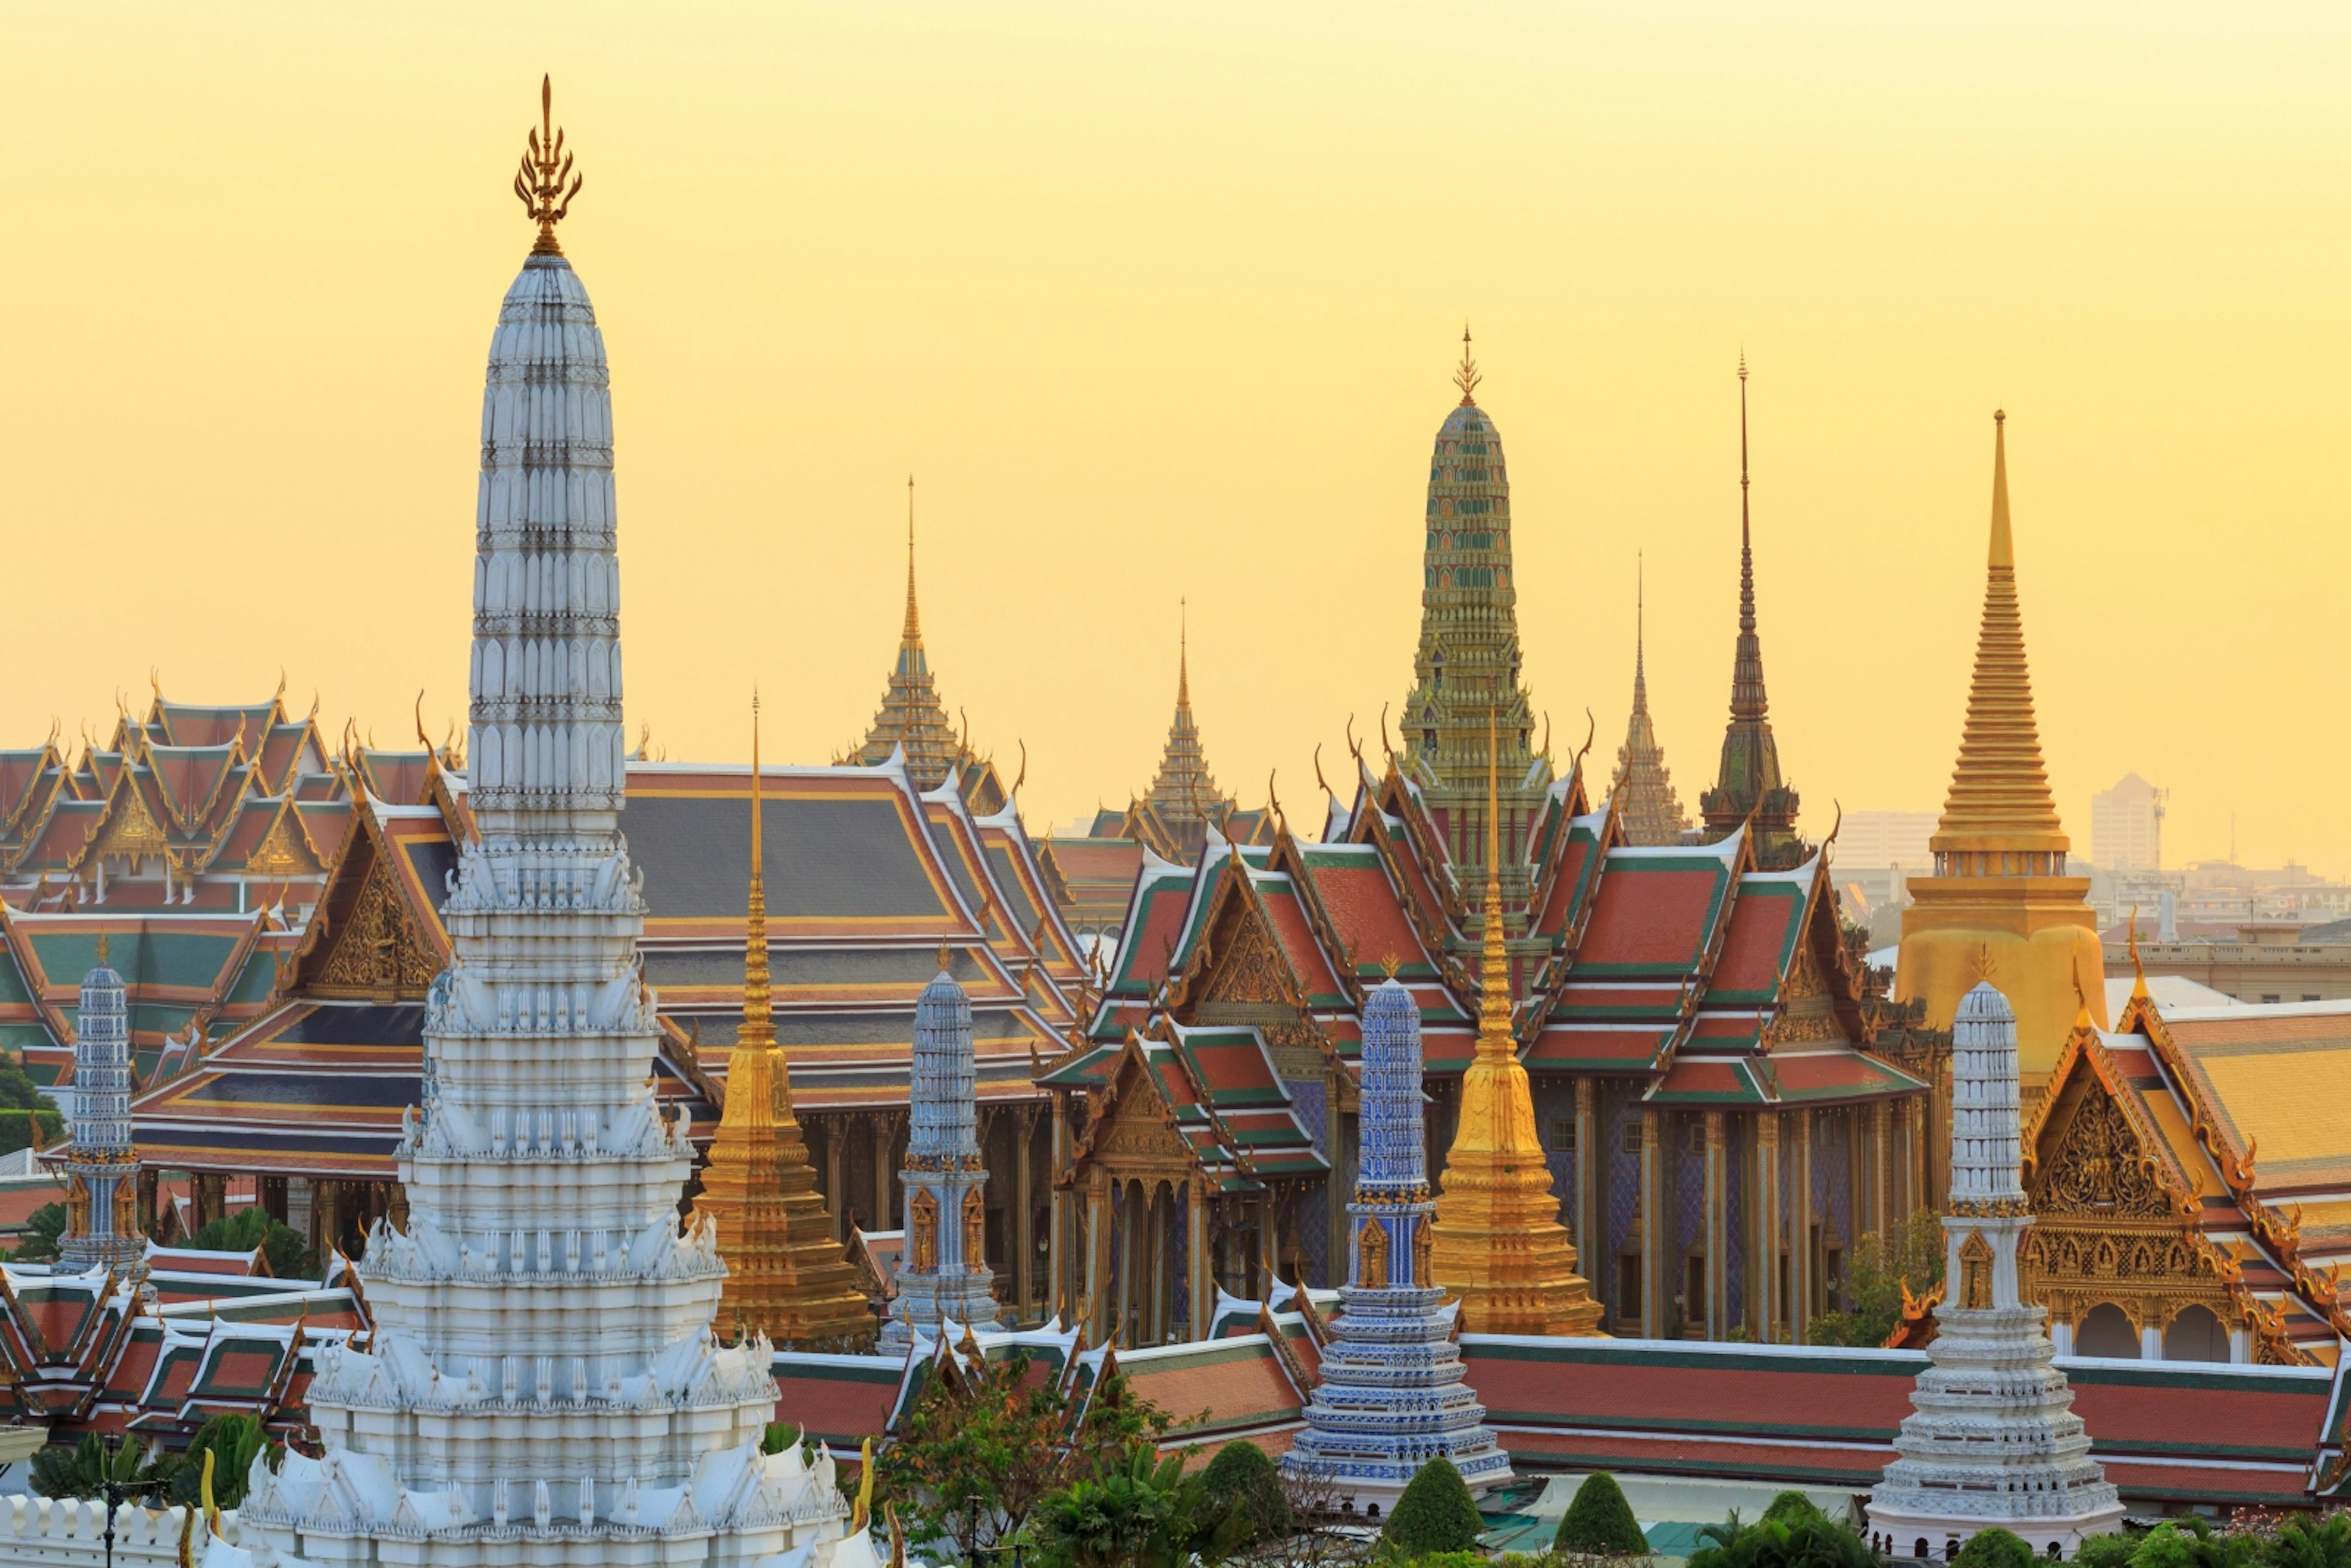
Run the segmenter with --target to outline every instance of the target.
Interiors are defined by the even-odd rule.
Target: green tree
[[[1646,1553],[1649,1544],[1617,1482],[1604,1471],[1585,1477],[1559,1523],[1552,1544],[1554,1551],[1583,1555],[1625,1555]]]
[[[67,1212],[62,1205],[55,1202],[42,1205],[28,1217],[24,1232],[12,1256],[28,1261],[55,1260],[58,1255],[58,1244],[68,1220]]]
[[[2262,1549],[2259,1559],[2263,1568],[2351,1568],[2351,1514],[2337,1512],[2317,1521],[2297,1517],[2284,1521]]]
[[[2034,1568],[2035,1556],[2030,1544],[2013,1532],[2002,1528],[1993,1527],[1980,1530],[1970,1535],[1961,1546],[1955,1561],[1959,1568]]]
[[[136,1437],[124,1437],[110,1464],[96,1433],[88,1433],[71,1448],[55,1445],[39,1449],[32,1458],[31,1486],[37,1494],[52,1498],[93,1499],[103,1496],[103,1483],[110,1479],[120,1484],[159,1490],[172,1479],[178,1464],[175,1456],[151,1449]]]
[[[2134,1539],[2124,1533],[2117,1532],[2089,1537],[2083,1542],[2074,1561],[2081,1568],[2126,1568],[2136,1546]]]
[[[23,1068],[20,1058],[0,1053],[0,1154],[13,1153],[32,1145],[32,1126],[38,1124],[43,1146],[55,1144],[65,1135],[65,1124],[54,1102],[34,1083]]]
[[[1398,1498],[1383,1531],[1383,1539],[1395,1552],[1409,1557],[1476,1550],[1483,1525],[1465,1481],[1448,1458],[1440,1455],[1419,1468]]]
[[[233,1214],[210,1220],[188,1242],[194,1249],[247,1252],[260,1247],[272,1276],[282,1279],[308,1279],[319,1277],[318,1260],[301,1233],[270,1217],[259,1205],[250,1205]]]
[[[1809,1323],[1808,1339],[1815,1345],[1873,1346],[1882,1344],[1900,1321],[1905,1287],[1915,1297],[1923,1297],[1943,1280],[1944,1236],[1938,1218],[1928,1210],[1915,1211],[1890,1236],[1878,1232],[1866,1233],[1855,1243],[1848,1260],[1845,1292],[1852,1310],[1813,1315]]]
[[[2139,1539],[2130,1557],[2130,1568],[2251,1568],[2265,1543],[2252,1533],[2220,1533],[2200,1518],[2191,1516],[2166,1521]]]
[[[1201,1478],[1186,1476],[1181,1454],[1159,1461],[1152,1448],[1136,1448],[1123,1465],[1076,1481],[1042,1500],[1032,1513],[1033,1531],[1045,1568],[1178,1568],[1195,1555],[1205,1500]]]
[[[1030,1377],[1033,1362],[1023,1350],[998,1362],[977,1358],[952,1372],[930,1369],[898,1432],[876,1449],[876,1510],[893,1504],[914,1545],[948,1541],[966,1563],[976,1551],[1010,1541],[1022,1531],[1039,1502],[1079,1481],[1126,1470],[1133,1452],[1154,1450],[1172,1418],[1133,1393],[1123,1376],[1114,1375],[1095,1387],[1080,1410],[1057,1376]]]
[[[1793,1513],[1781,1520],[1765,1519],[1743,1527],[1734,1512],[1723,1525],[1704,1527],[1697,1534],[1703,1544],[1688,1559],[1688,1568],[1885,1568],[1886,1559],[1868,1545],[1856,1531],[1825,1518],[1815,1510],[1806,1514]]]
[[[1796,1490],[1784,1490],[1774,1496],[1761,1518],[1765,1521],[1774,1521],[1792,1525],[1802,1520],[1825,1518],[1807,1495]]]
[[[215,1504],[222,1509],[240,1508],[246,1496],[248,1476],[254,1458],[273,1447],[260,1420],[251,1414],[233,1413],[214,1416],[199,1428],[185,1452],[178,1458],[167,1492],[171,1502],[192,1506],[201,1500],[204,1455],[208,1451],[214,1455],[214,1492]]]
[[[1201,1477],[1206,1514],[1222,1555],[1259,1542],[1289,1536],[1293,1527],[1290,1503],[1276,1463],[1253,1443],[1242,1438],[1227,1444],[1216,1454]]]

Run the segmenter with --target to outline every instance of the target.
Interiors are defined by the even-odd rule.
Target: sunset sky
[[[2350,12],[2338,5],[1792,5],[904,4],[14,7],[1,64],[0,510],[11,580],[0,744],[110,726],[118,693],[228,701],[287,691],[395,745],[463,716],[481,379],[495,309],[533,234],[508,187],[546,70],[587,183],[562,239],[597,305],[613,366],[630,710],[673,758],[744,758],[752,682],[768,693],[768,757],[820,762],[862,736],[893,653],[904,589],[905,476],[917,476],[923,622],[944,695],[1008,768],[1026,741],[1028,820],[1042,829],[1148,784],[1174,699],[1179,597],[1190,599],[1192,687],[1211,763],[1226,787],[1317,824],[1312,751],[1336,780],[1348,715],[1363,737],[1410,685],[1427,460],[1467,319],[1510,461],[1526,676],[1563,756],[1596,715],[1595,758],[1614,758],[1632,689],[1635,552],[1646,551],[1652,706],[1685,804],[1712,774],[1729,686],[1737,574],[1737,356],[1750,357],[1761,628],[1780,752],[1815,834],[1844,809],[1937,810],[1953,761],[1981,590],[1994,407],[2006,407],[2022,589],[2043,739],[2065,824],[2087,852],[2089,795],[2132,769],[2172,789],[2168,859],[2238,856],[2351,875],[2345,429],[2351,413]]]

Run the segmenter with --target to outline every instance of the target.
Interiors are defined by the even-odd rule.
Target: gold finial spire
[[[1482,380],[1482,376],[1471,354],[1471,334],[1468,324],[1465,320],[1462,358],[1453,381],[1462,392],[1461,402],[1465,407],[1475,404],[1474,392]]]
[[[96,955],[96,962],[99,967],[105,967],[109,964],[110,940],[108,934],[102,933],[98,937]]]
[[[1993,490],[1985,596],[1963,734],[1949,794],[1931,847],[1938,856],[1956,855],[1946,875],[2062,875],[2069,842],[2057,815],[2039,745],[2016,582],[2004,445],[2004,413],[1996,413]]]
[[[1511,995],[1499,877],[1499,757],[1497,723],[1494,709],[1489,708],[1489,768],[1487,813],[1487,874],[1482,917],[1481,993],[1477,1051],[1479,1056],[1514,1057]]]
[[[1188,601],[1186,597],[1179,597],[1179,690],[1177,703],[1179,710],[1189,709],[1188,683]]]
[[[921,637],[916,596],[914,547],[914,479],[911,472],[907,483],[908,502],[907,523],[907,539],[908,559],[905,612],[902,637],[907,644],[919,643]]]
[[[574,172],[572,155],[565,150],[563,131],[553,126],[551,117],[551,75],[542,80],[542,126],[529,131],[528,146],[514,183],[514,191],[539,228],[532,255],[562,255],[555,230],[582,186],[583,177]]]
[[[747,896],[745,1014],[737,1049],[762,1055],[773,1043],[771,983],[767,932],[767,914],[764,890],[763,800],[759,735],[760,702],[755,686],[753,701],[753,740],[751,771],[750,868]]]

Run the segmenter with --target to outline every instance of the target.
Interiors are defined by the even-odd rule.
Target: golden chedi
[[[2040,750],[2018,599],[2004,451],[2004,413],[1995,413],[1995,459],[1988,571],[1980,637],[1959,757],[1944,812],[1931,841],[1934,874],[1908,881],[1913,904],[1904,911],[1896,977],[1896,997],[1923,999],[1928,1029],[1949,1030],[1959,1001],[1988,972],[2015,1010],[2022,1082],[2028,1104],[2038,1097],[2076,1018],[2085,1009],[2101,1029],[2108,1024],[2102,986],[2077,991],[2076,974],[2104,975],[2104,955],[2087,898],[2089,879],[2065,875],[2069,841],[2059,821]]]
[[[1493,730],[1489,717],[1489,777],[1479,1027],[1475,1054],[1463,1077],[1456,1133],[1442,1174],[1433,1225],[1430,1271],[1436,1283],[1460,1298],[1462,1327],[1466,1332],[1542,1335],[1597,1335],[1601,1311],[1576,1269],[1577,1250],[1561,1222],[1550,1169],[1537,1136],[1530,1080],[1516,1053],[1499,883]]]
[[[762,799],[755,701],[751,852],[743,1023],[731,1056],[722,1121],[713,1139],[695,1211],[716,1225],[718,1249],[727,1270],[716,1321],[721,1332],[739,1338],[761,1332],[779,1346],[805,1349],[847,1348],[869,1341],[876,1325],[854,1270],[832,1234],[831,1218],[819,1191],[791,1101],[787,1066],[774,1037],[764,893]]]

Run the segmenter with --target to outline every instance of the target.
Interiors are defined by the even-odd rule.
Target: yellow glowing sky
[[[921,479],[923,616],[945,695],[1004,758],[1028,742],[1031,824],[1055,823],[1148,782],[1173,698],[1178,596],[1190,597],[1193,687],[1213,766],[1249,802],[1278,767],[1284,803],[1312,821],[1311,756],[1409,685],[1426,460],[1466,315],[1510,461],[1527,676],[1567,749],[1591,706],[1612,755],[1630,695],[1635,551],[1646,549],[1652,703],[1687,804],[1711,771],[1729,687],[1736,572],[1736,354],[1750,356],[1763,646],[1782,754],[1817,833],[1830,808],[1936,809],[1954,752],[1980,587],[1993,406],[2006,405],[2028,638],[2057,799],[2082,851],[2091,793],[2132,768],[2172,789],[2171,858],[2239,854],[2351,873],[2343,632],[2351,145],[2342,134],[2351,12],[2325,5],[1823,6],[1479,5],[1176,5],[15,6],[1,65],[0,511],[11,581],[0,738],[110,722],[116,689],[227,701],[273,687],[402,741],[419,686],[434,729],[462,711],[481,368],[496,303],[530,239],[507,183],[545,68],[589,182],[564,239],[598,305],[614,366],[631,706],[674,758],[741,758],[753,676],[771,693],[772,756],[818,761],[863,732],[900,621],[905,474]]]

